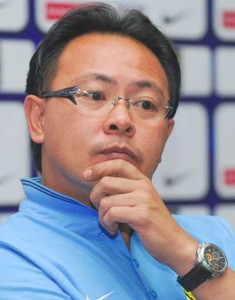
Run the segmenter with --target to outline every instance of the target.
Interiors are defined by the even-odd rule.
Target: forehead
[[[91,74],[104,74],[107,78],[111,78],[115,84],[127,84],[136,81],[150,81],[161,87],[168,94],[168,87],[166,75],[157,57],[143,44],[129,37],[125,36],[107,34],[93,33],[84,35],[73,40],[65,47],[59,59],[57,72],[54,81],[53,85],[57,85],[61,79],[64,81],[64,85],[79,83],[79,78],[92,77]]]

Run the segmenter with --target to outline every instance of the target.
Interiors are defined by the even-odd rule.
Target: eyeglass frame
[[[58,90],[54,91],[43,92],[41,96],[39,97],[43,98],[47,98],[46,99],[54,97],[62,98],[66,98],[70,100],[73,104],[77,105],[77,100],[76,102],[75,95],[78,94],[85,94],[83,95],[89,94],[89,92],[85,90],[83,91],[82,92],[78,84],[75,86],[74,86]],[[170,119],[174,111],[174,107],[171,104],[169,100],[167,105],[165,107],[167,110],[167,112],[163,119]],[[112,105],[115,106],[121,99],[125,100],[128,104],[128,108],[129,108],[132,102],[132,99],[119,96],[115,97],[113,97]]]

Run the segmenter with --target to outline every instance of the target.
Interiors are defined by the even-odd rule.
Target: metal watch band
[[[203,263],[199,263],[185,275],[177,278],[177,282],[187,291],[191,291],[211,277],[211,272],[206,269],[205,268],[202,264]]]

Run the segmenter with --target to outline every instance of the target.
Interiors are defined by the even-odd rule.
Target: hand
[[[114,234],[117,232],[120,223],[127,223],[132,229],[136,231],[143,244],[150,254],[163,263],[170,266],[178,271],[176,264],[179,257],[184,256],[185,243],[188,244],[189,251],[193,248],[189,262],[190,266],[185,273],[191,268],[194,262],[196,250],[198,243],[187,234],[176,222],[168,210],[149,179],[144,175],[133,165],[121,159],[102,162],[92,166],[84,172],[84,178],[88,181],[94,181],[94,186],[90,195],[90,199],[93,204],[99,211],[99,219],[101,224],[109,233]],[[181,273],[184,274],[184,269]]]

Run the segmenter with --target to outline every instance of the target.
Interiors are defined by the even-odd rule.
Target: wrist
[[[197,254],[196,256],[197,249],[199,245],[199,242],[190,237],[180,240],[179,238],[178,241],[177,249],[174,254],[174,258],[173,255],[171,258],[173,258],[168,264],[168,266],[172,269],[180,276],[182,276],[188,272],[194,267],[197,260]]]
[[[197,254],[197,259],[194,267],[188,272],[184,276],[179,276],[177,280],[185,290],[189,291],[193,290],[206,281],[213,278],[220,276],[225,273],[228,265],[226,256],[222,250],[217,246],[213,244],[209,243],[204,243],[199,245],[196,252]]]

